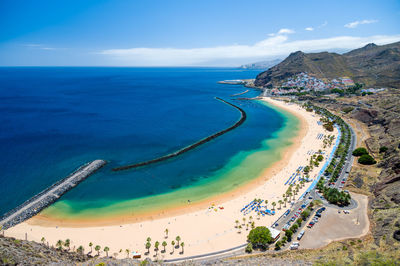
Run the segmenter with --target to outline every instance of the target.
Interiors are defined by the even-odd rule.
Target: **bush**
[[[268,228],[264,226],[259,226],[251,230],[247,238],[250,243],[251,243],[253,247],[259,247],[266,248],[267,245],[273,242],[273,240],[270,232]]]
[[[367,154],[368,154],[368,152],[365,148],[361,147],[356,149],[355,149],[352,154],[354,156],[358,156],[356,157],[361,156]]]
[[[293,233],[290,229],[285,231],[285,236],[287,237],[287,241],[290,242],[291,242],[292,238],[291,238],[293,234]]]
[[[371,165],[376,164],[376,160],[371,156],[369,154],[365,154],[361,156],[360,156],[358,160],[358,163],[365,165]]]
[[[310,213],[310,211],[309,210],[305,210],[301,213],[301,217],[304,221],[305,220],[309,217]]]
[[[379,153],[383,153],[387,151],[389,149],[385,146],[382,146],[381,148],[380,146]]]
[[[245,249],[245,252],[250,253],[252,253],[253,249],[253,247],[251,243],[248,243],[248,244]]]
[[[321,162],[324,158],[322,155],[318,155],[316,159],[317,161]]]
[[[353,109],[354,111],[354,108],[349,106],[347,107],[342,108],[342,111],[346,113],[348,113],[352,111]]]
[[[281,248],[281,242],[279,241],[278,240],[275,244],[275,250],[280,250]]]

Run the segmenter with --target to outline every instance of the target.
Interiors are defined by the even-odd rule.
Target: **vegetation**
[[[368,154],[368,152],[364,147],[360,147],[356,149],[355,149],[352,154],[357,157],[360,156],[367,154]]]
[[[387,151],[389,149],[385,146],[382,146],[381,148],[380,146],[379,153],[383,153]]]
[[[367,154],[363,154],[365,155],[361,155],[358,160],[358,163],[365,165],[371,165],[376,164],[376,161],[371,155]]]
[[[264,226],[259,226],[251,230],[247,238],[249,243],[251,243],[253,247],[257,247],[265,249],[268,245],[272,243],[273,241],[271,234],[268,228]]]
[[[253,247],[251,243],[248,243],[245,249],[245,252],[250,253],[252,253],[253,249]]]

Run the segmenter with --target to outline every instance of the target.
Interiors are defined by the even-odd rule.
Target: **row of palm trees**
[[[184,252],[184,248],[185,244],[184,242],[179,242],[181,241],[181,237],[180,236],[176,236],[175,240],[171,240],[172,252],[169,254],[173,254],[175,249],[181,247],[182,249],[181,254],[185,253]],[[151,239],[149,236],[146,240],[145,247],[147,250],[147,254],[150,254],[150,249],[152,245],[151,243]],[[157,240],[154,244],[154,251],[156,251],[156,252],[155,256],[159,255],[158,254],[160,242],[158,241]],[[164,241],[160,244],[162,245],[164,249],[160,252],[165,253],[166,251],[166,246],[168,245],[166,241]],[[168,236],[168,229],[165,230],[166,234],[166,239]],[[177,242],[174,241],[176,240]]]
[[[66,250],[70,251],[70,247],[71,243],[70,239],[66,239],[65,241],[61,240],[59,240],[56,242],[56,246],[59,251],[63,250],[63,248],[66,248]],[[83,246],[81,244],[76,250],[79,254],[83,255],[85,250]],[[97,252],[97,256],[99,256],[100,255],[101,247],[100,245],[96,245],[94,248]],[[106,252],[106,256],[108,257],[109,247],[105,246],[107,247],[104,247],[103,251]],[[94,244],[91,242],[90,241],[89,246],[91,250],[90,253],[92,253]],[[41,239],[42,244],[45,245],[46,240],[43,236]]]

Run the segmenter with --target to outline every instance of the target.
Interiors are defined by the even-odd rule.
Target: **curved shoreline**
[[[118,167],[111,169],[114,171],[120,171],[145,166],[163,161],[176,157],[195,148],[212,140],[238,127],[248,118],[244,110],[239,107],[228,102],[218,97],[214,98],[237,109],[241,114],[240,119],[233,125],[225,129],[213,134],[198,141],[179,150],[169,154],[157,158],[142,162]]]
[[[57,225],[61,226],[74,228],[100,226],[109,226],[135,223],[168,217],[172,217],[186,213],[194,212],[206,209],[213,203],[217,205],[234,199],[255,189],[264,183],[281,170],[286,167],[290,158],[295,151],[300,147],[302,140],[308,132],[308,124],[304,118],[299,114],[290,109],[278,104],[272,100],[264,98],[262,101],[267,103],[271,107],[278,110],[282,113],[288,113],[295,117],[299,121],[298,134],[289,139],[292,144],[278,151],[280,158],[266,168],[256,177],[248,182],[241,185],[231,190],[218,195],[208,197],[205,199],[185,204],[176,204],[162,207],[162,211],[160,208],[148,210],[142,213],[137,212],[134,214],[127,212],[123,214],[118,214],[104,217],[78,218],[67,219],[41,213],[28,221],[29,224],[50,227]]]

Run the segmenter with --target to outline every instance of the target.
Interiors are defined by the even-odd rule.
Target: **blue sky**
[[[286,57],[289,53],[298,50],[309,51],[334,51],[341,52],[362,46],[370,42],[381,44],[400,41],[400,1],[396,0],[331,1],[327,0],[309,1],[282,0],[278,1],[258,0],[239,1],[235,0],[150,0],[142,1],[126,0],[100,1],[86,0],[82,1],[0,0],[0,66],[42,66],[46,65],[67,66],[234,66],[261,60]]]

